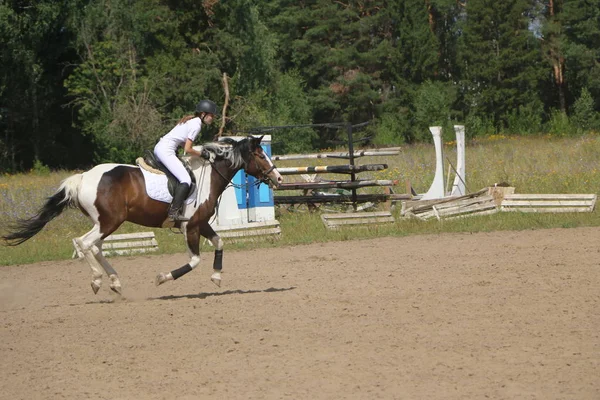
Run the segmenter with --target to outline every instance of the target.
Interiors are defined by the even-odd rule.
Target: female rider
[[[180,213],[183,203],[187,196],[191,185],[191,177],[176,154],[178,148],[183,146],[185,153],[201,157],[201,153],[193,149],[193,143],[201,129],[203,123],[207,124],[211,124],[217,112],[217,108],[215,103],[209,100],[201,100],[196,107],[195,114],[184,116],[172,130],[161,138],[154,148],[154,154],[169,170],[179,181],[179,183],[174,192],[173,199],[168,212],[168,217],[174,221],[181,220]]]

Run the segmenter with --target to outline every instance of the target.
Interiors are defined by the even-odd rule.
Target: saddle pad
[[[167,203],[171,203],[173,199],[172,195],[169,193],[167,183],[167,176],[163,174],[158,174],[152,173],[142,168],[140,168],[145,180],[146,191],[149,197],[155,200]],[[186,204],[192,203],[195,199],[196,193],[195,189],[188,197],[186,200]]]

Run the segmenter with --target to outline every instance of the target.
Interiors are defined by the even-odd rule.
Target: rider
[[[184,116],[172,130],[161,138],[154,148],[154,154],[169,170],[179,181],[179,183],[174,191],[173,200],[168,211],[168,215],[173,221],[180,220],[180,212],[184,201],[188,194],[191,184],[191,177],[176,154],[177,149],[181,146],[187,154],[201,156],[201,153],[193,149],[193,143],[201,129],[203,123],[207,124],[211,124],[217,112],[217,108],[215,103],[209,100],[201,100],[196,107],[195,114]]]

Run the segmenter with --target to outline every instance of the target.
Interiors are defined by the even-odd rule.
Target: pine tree
[[[491,120],[496,129],[502,129],[506,123],[507,117],[514,110],[527,109],[527,113],[540,112],[539,87],[545,68],[541,61],[538,43],[530,29],[530,21],[528,17],[532,7],[528,0],[508,0],[500,2],[487,0],[471,0],[467,3],[466,17],[461,26],[460,51],[459,55],[461,74],[461,88],[467,114]]]
[[[569,88],[569,103],[574,102],[583,89],[587,89],[596,100],[595,104],[596,110],[600,111],[600,0],[570,0],[564,2],[562,11],[558,16],[562,29],[562,39],[564,43],[565,65],[565,75]]]

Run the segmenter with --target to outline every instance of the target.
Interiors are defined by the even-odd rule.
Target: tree
[[[22,1],[3,1],[0,5],[0,41],[2,45],[0,51],[0,128],[2,132],[0,136],[0,168],[13,171],[32,167],[34,160],[49,164],[72,165],[82,161],[78,155],[69,156],[67,149],[72,149],[74,143],[81,145],[70,126],[70,116],[61,99],[64,95],[62,84],[68,70],[64,65],[73,57],[68,44],[72,38],[66,27],[74,1],[57,2],[51,1],[26,2]]]
[[[569,0],[564,2],[562,11],[558,16],[562,29],[562,39],[564,43],[565,67],[565,77],[570,89],[570,101],[574,102],[576,97],[585,87],[595,99],[595,109],[600,111],[600,1]]]
[[[539,47],[530,29],[529,15],[532,6],[527,0],[510,0],[499,2],[487,0],[470,0],[467,5],[466,18],[461,25],[460,50],[459,54],[462,96],[466,112],[473,117],[490,118],[497,129],[502,129],[506,124],[506,119],[510,112],[524,106],[539,108],[534,105],[540,102],[539,90],[545,67],[541,61]]]
[[[93,137],[97,147],[95,161],[131,162],[146,149],[151,148],[157,139],[185,112],[189,113],[200,99],[208,96],[204,93],[211,77],[219,79],[217,74],[200,74],[207,60],[200,57],[197,51],[187,45],[178,33],[178,24],[170,10],[157,0],[143,1],[114,0],[94,2],[88,5],[78,20],[78,48],[81,61],[66,83],[77,110],[83,133]],[[173,120],[164,122],[165,116],[170,116]]]

